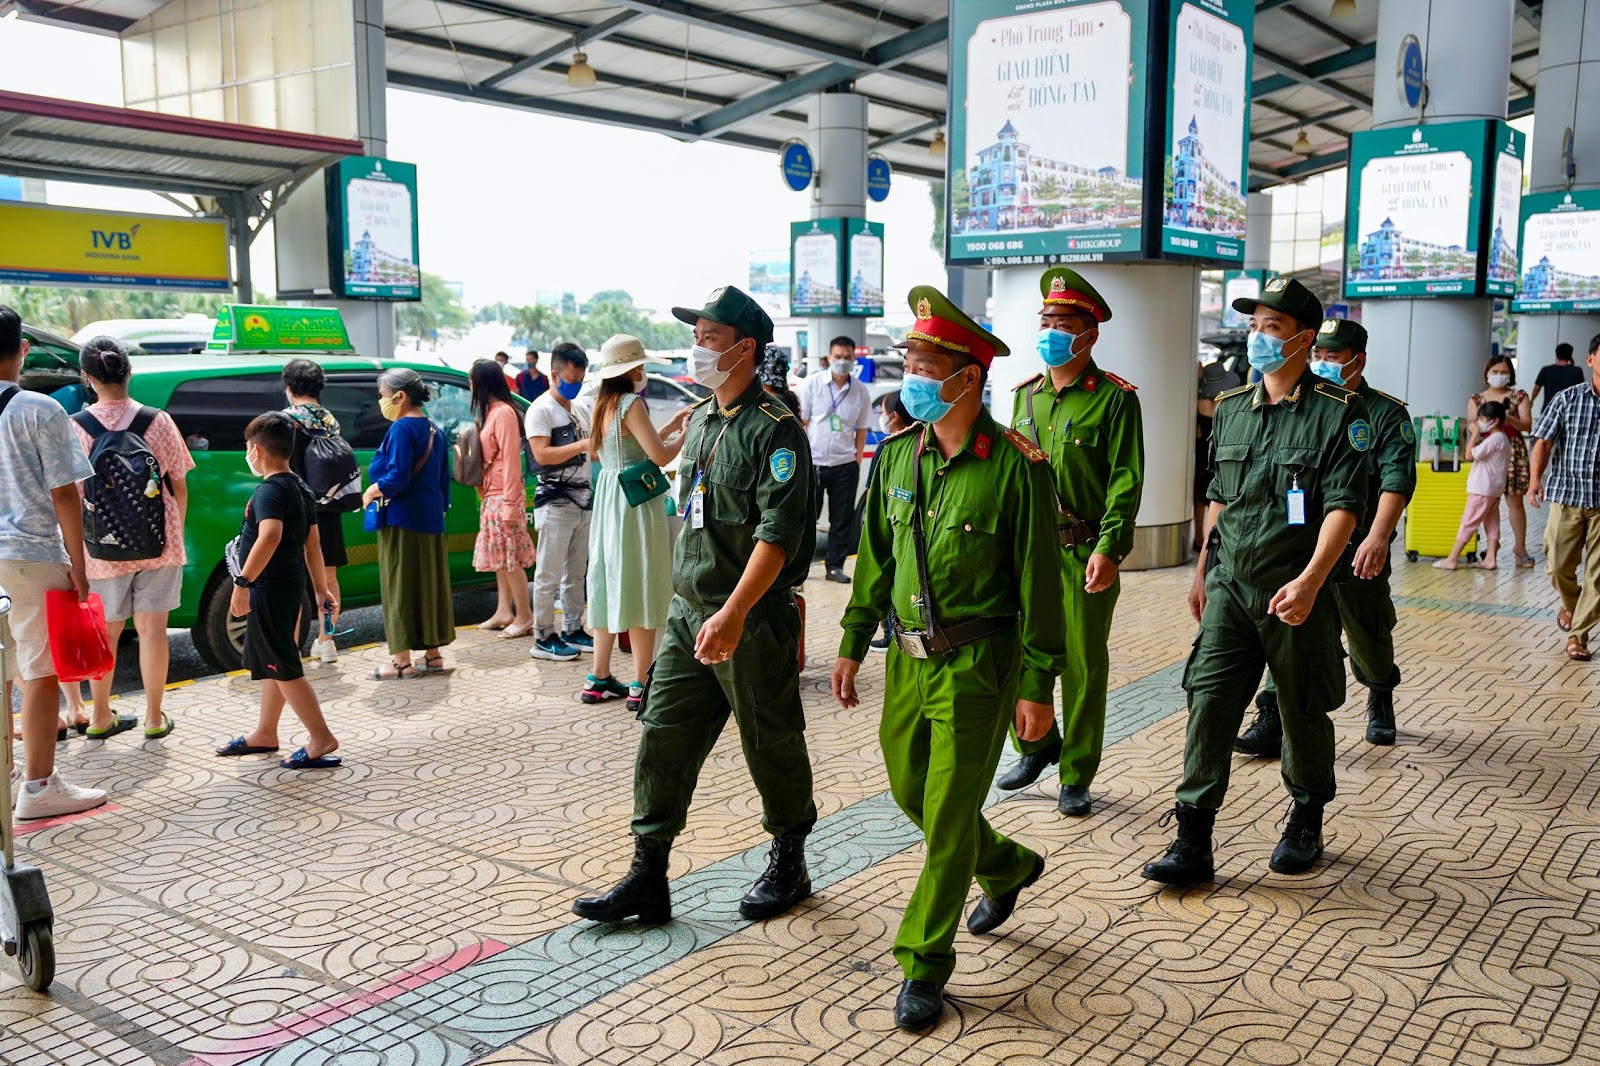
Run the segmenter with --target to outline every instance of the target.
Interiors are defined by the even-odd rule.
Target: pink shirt
[[[513,407],[500,401],[492,404],[484,426],[479,436],[485,470],[481,492],[484,497],[509,495],[519,496],[524,492],[519,420]]]
[[[103,579],[172,566],[182,566],[186,561],[182,519],[175,498],[166,493],[166,548],[158,559],[127,561],[109,561],[86,558],[86,571],[89,579]],[[176,425],[167,413],[159,412],[145,437],[164,476],[176,481],[182,481],[195,464]],[[124,430],[131,424],[140,405],[135,400],[99,401],[85,409],[110,430]],[[93,445],[88,433],[74,423],[73,427],[87,455]],[[79,482],[80,496],[84,483]]]
[[[1511,453],[1510,438],[1503,432],[1496,430],[1472,449],[1470,457],[1472,462],[1467,479],[1467,493],[1497,498],[1503,496],[1506,488],[1508,465]]]

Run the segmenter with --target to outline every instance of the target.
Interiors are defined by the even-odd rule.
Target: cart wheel
[[[1467,552],[1464,560],[1470,565],[1475,565],[1478,561],[1478,553],[1474,552]]]
[[[43,922],[36,922],[25,928],[18,944],[17,960],[24,982],[34,991],[43,992],[51,985],[55,972],[55,957],[51,927]]]
[[[1419,553],[1416,551],[1407,551],[1405,554],[1407,560],[1414,563],[1419,560]]]

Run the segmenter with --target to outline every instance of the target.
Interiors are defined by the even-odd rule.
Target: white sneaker
[[[325,664],[337,663],[339,656],[338,649],[333,637],[319,637],[314,643],[312,649],[313,657]]]
[[[107,793],[100,789],[78,787],[66,782],[57,772],[50,775],[43,789],[36,793],[31,791],[25,783],[19,788],[15,809],[15,817],[18,821],[46,818],[78,813],[99,807],[107,802]]]

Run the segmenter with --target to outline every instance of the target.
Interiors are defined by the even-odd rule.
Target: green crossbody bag
[[[620,470],[618,476],[620,485],[630,507],[637,507],[668,492],[670,485],[669,477],[651,460],[644,458]],[[626,405],[619,403],[614,433],[617,451],[621,453],[621,425],[626,412]]]

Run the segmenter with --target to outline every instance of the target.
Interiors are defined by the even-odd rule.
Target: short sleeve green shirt
[[[1415,450],[1415,434],[1410,415],[1403,402],[1371,387],[1364,379],[1355,391],[1367,404],[1373,424],[1373,445],[1370,451],[1372,466],[1369,472],[1368,503],[1367,513],[1358,526],[1357,537],[1362,537],[1370,530],[1381,495],[1387,492],[1399,493],[1409,502],[1415,492],[1417,481]]]

